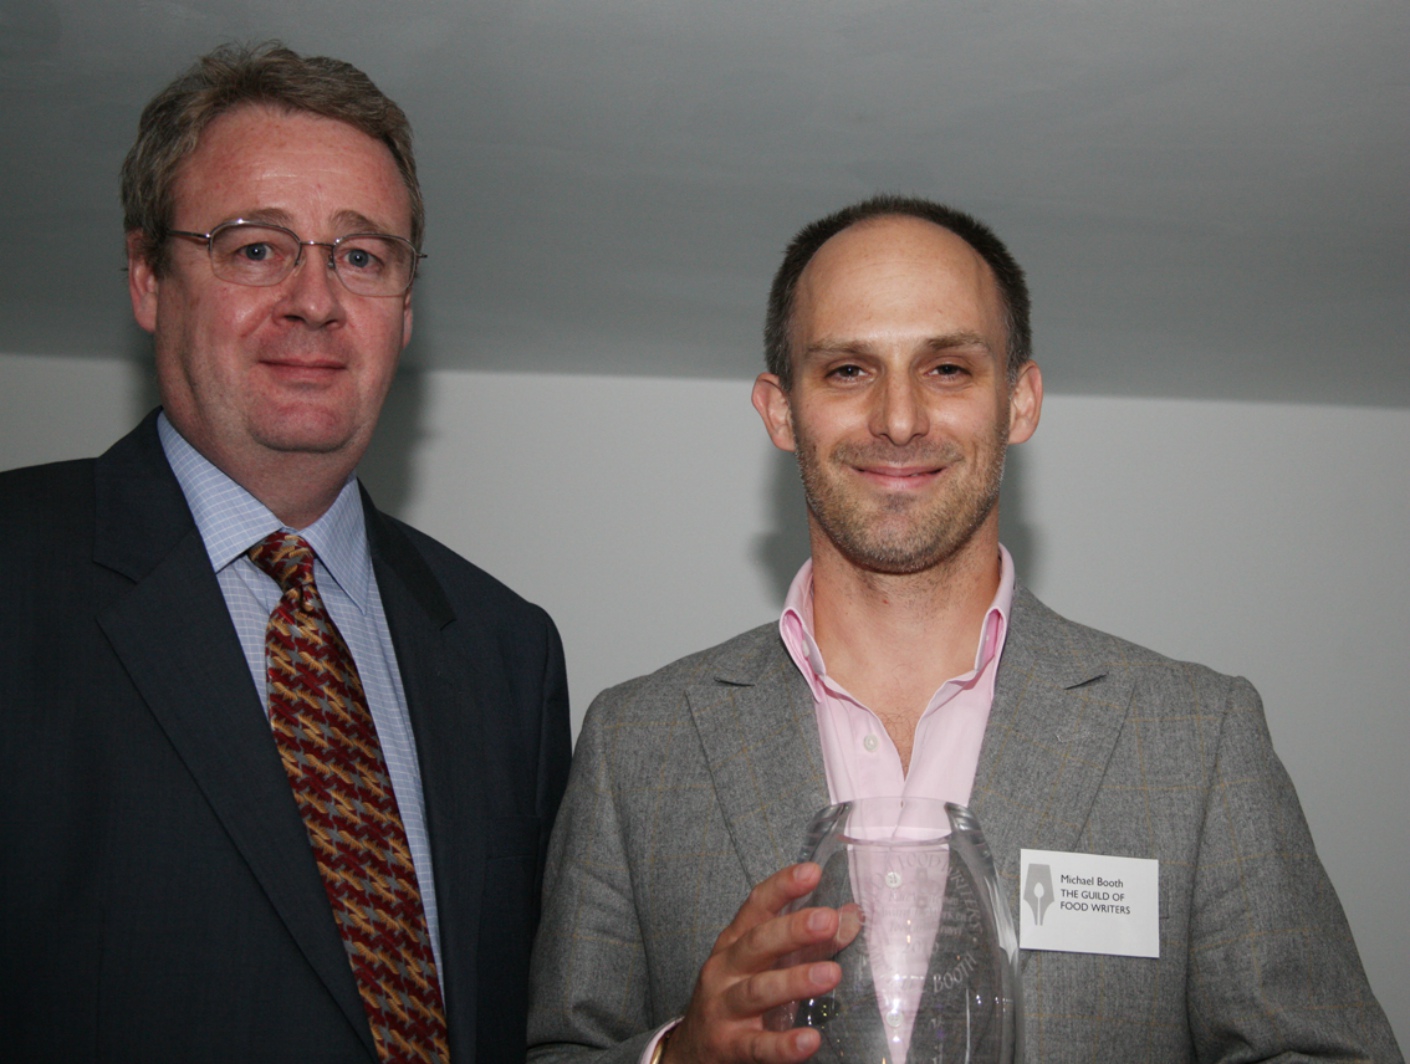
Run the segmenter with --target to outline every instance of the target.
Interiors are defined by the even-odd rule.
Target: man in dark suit
[[[162,407],[99,459],[12,471],[0,477],[0,785],[5,873],[0,891],[0,1055],[13,1060],[269,1061],[515,1061],[524,1055],[527,969],[546,843],[566,778],[570,741],[561,643],[548,615],[434,541],[377,510],[354,478],[407,338],[423,217],[406,116],[353,66],[272,46],[217,49],[149,103],[123,173],[131,296],[138,324],[153,334]]]
[[[879,197],[823,218],[797,234],[775,278],[766,326],[767,367],[752,396],[773,443],[797,455],[808,505],[811,557],[796,576],[780,619],[601,694],[587,713],[546,876],[544,919],[534,957],[529,1057],[537,1064],[683,1064],[851,1059],[817,1028],[765,1029],[762,1015],[773,1005],[826,995],[844,974],[833,961],[779,966],[783,958],[854,934],[831,908],[777,914],[820,881],[816,864],[794,864],[812,815],[829,803],[890,796],[947,800],[971,807],[983,829],[1013,924],[1019,925],[1023,849],[1054,851],[1073,859],[1158,862],[1158,889],[1143,908],[1159,956],[1076,936],[1055,950],[1019,942],[1027,1061],[1036,1064],[1402,1060],[1387,1022],[1367,983],[1345,918],[1315,851],[1290,781],[1273,751],[1257,694],[1247,682],[1154,653],[1057,616],[1020,585],[998,537],[998,500],[1006,445],[1028,440],[1039,422],[1043,380],[1029,356],[1028,299],[1022,271],[991,231],[965,214],[921,200]],[[935,1046],[896,1034],[910,1064],[936,1060]]]

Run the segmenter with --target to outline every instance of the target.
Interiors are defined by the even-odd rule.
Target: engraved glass
[[[974,815],[964,807],[928,799],[872,798],[831,806],[819,812],[810,824],[800,860],[817,862],[823,870],[819,887],[789,908],[824,906],[840,910],[842,927],[835,941],[784,958],[783,966],[832,959],[842,968],[841,984],[827,994],[771,1010],[764,1022],[773,1031],[808,1025],[821,1031],[822,1043],[813,1061],[867,1064],[1012,1064],[1023,1059],[1017,940],[988,849]]]

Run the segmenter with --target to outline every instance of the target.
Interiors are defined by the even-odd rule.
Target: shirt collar
[[[188,504],[214,570],[219,571],[238,561],[248,549],[276,530],[288,529],[266,506],[207,459],[178,432],[163,412],[158,419],[159,440]],[[298,532],[307,540],[325,569],[359,608],[365,609],[373,578],[357,478],[351,473],[332,506],[313,524]]]
[[[815,701],[822,699],[824,679],[827,675],[823,657],[814,637],[812,561],[810,557],[802,566],[791,583],[780,620],[780,634],[795,663],[812,689]],[[974,673],[981,671],[1002,648],[1012,604],[1015,582],[1013,559],[1007,549],[1000,545],[1001,574],[997,592],[985,615],[975,656]]]

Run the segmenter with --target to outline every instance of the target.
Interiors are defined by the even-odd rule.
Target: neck
[[[176,404],[163,404],[170,426],[197,452],[271,511],[285,526],[300,531],[317,521],[332,506],[365,451],[368,439],[354,439],[329,450],[276,449],[248,439],[231,444],[227,434],[207,431],[201,421],[185,418],[176,413]]]
[[[346,463],[323,463],[303,461],[286,461],[276,470],[262,470],[246,479],[231,476],[274,513],[284,525],[296,530],[302,530],[315,522],[326,513],[336,500],[352,470]],[[320,456],[298,456],[304,458],[314,458]]]
[[[972,669],[986,613],[998,590],[1001,572],[996,513],[959,550],[935,566],[913,574],[891,574],[862,569],[842,555],[816,526],[812,526],[814,634],[830,674],[881,718],[907,763],[914,727],[936,689],[947,680]]]
[[[323,516],[337,499],[355,465],[346,455],[297,452],[270,452],[253,461],[227,461],[228,456],[205,454],[208,459],[271,511],[283,524],[295,530],[303,530]]]

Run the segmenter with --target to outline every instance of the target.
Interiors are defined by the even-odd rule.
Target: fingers
[[[814,1054],[822,1043],[818,1030],[804,1027],[781,1032],[766,1031],[760,1027],[729,1026],[724,1024],[694,1025],[689,1014],[673,1034],[664,1052],[664,1064],[800,1064]]]
[[[820,1046],[821,1038],[819,1032],[811,1028],[800,1028],[784,1033],[760,1032],[755,1036],[742,1040],[740,1048],[744,1056],[736,1059],[764,1064],[800,1064],[814,1054]]]
[[[781,964],[829,958],[837,951],[830,946],[839,933],[840,917],[836,910],[825,908],[810,908],[764,921],[740,936],[725,953],[733,970],[741,975],[773,968]]]
[[[714,951],[704,964],[685,1016],[666,1047],[667,1064],[758,1062],[762,1064],[798,1064],[812,1055],[821,1043],[818,1033],[806,1027],[782,1032],[765,1030],[762,1017],[771,1008],[831,991],[841,979],[841,967],[827,959],[856,935],[857,915],[826,908],[809,908],[778,915],[792,902],[807,895],[817,884],[822,872],[815,863],[787,867],[756,886],[717,941]]]
[[[812,1056],[821,1045],[821,1036],[815,1029],[800,1028],[782,1034],[761,1032],[754,1036],[740,1039],[731,1056],[708,1055],[687,1057],[683,1050],[677,1051],[675,1039],[666,1049],[665,1064],[698,1064],[704,1062],[719,1064],[727,1060],[763,1064],[800,1064]]]
[[[854,902],[849,902],[838,909],[838,928],[832,943],[834,953],[838,952],[853,942],[862,929],[863,921],[863,915],[860,905]]]
[[[817,961],[762,972],[734,982],[725,989],[721,1002],[723,1014],[731,1018],[744,1019],[761,1016],[769,1010],[788,1003],[825,994],[837,986],[841,978],[841,967],[832,961]]]
[[[830,961],[840,921],[836,910],[817,908],[768,919],[749,930],[724,949],[719,948],[705,961],[695,995],[708,1007],[710,1016],[729,1021],[757,1021],[767,1009],[830,990],[840,979],[840,967]]]
[[[759,884],[752,890],[733,920],[717,939],[716,949],[729,946],[753,928],[778,915],[785,906],[813,890],[821,876],[821,869],[814,863],[804,863],[785,867]]]

